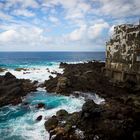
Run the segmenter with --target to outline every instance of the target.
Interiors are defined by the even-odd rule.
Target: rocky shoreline
[[[0,76],[0,107],[11,104],[14,105],[16,105],[22,102],[22,97],[26,96],[29,92],[36,91],[36,89],[37,87],[35,82],[31,82],[30,80],[21,79],[17,79],[15,76],[8,72],[3,76]]]
[[[46,130],[50,133],[50,140],[113,140],[140,140],[140,91],[137,85],[131,81],[127,81],[124,83],[112,83],[105,75],[102,69],[104,68],[105,64],[104,62],[91,61],[91,62],[82,63],[78,64],[73,64],[61,63],[59,67],[64,69],[64,74],[59,74],[54,78],[50,76],[50,79],[45,81],[44,84],[37,84],[37,82],[32,82],[29,80],[22,79],[18,79],[10,73],[8,71],[4,76],[0,76],[0,107],[4,106],[9,104],[16,105],[22,102],[22,97],[26,96],[29,92],[36,91],[38,86],[45,87],[48,92],[56,92],[57,94],[68,95],[81,96],[82,93],[98,94],[101,97],[105,99],[105,103],[97,105],[93,100],[87,99],[80,112],[69,113],[65,110],[59,110],[56,114],[46,121],[44,125]],[[40,103],[36,108],[44,108],[44,104]],[[43,118],[40,116],[36,119],[39,121]]]
[[[131,140],[140,140],[140,91],[134,83],[130,81],[126,81],[125,83],[119,83],[115,84],[111,82],[108,78],[104,76],[102,70],[105,65],[103,62],[91,62],[80,64],[71,64],[61,63],[59,67],[64,68],[64,74],[58,74],[56,78],[50,77],[50,80],[45,81],[44,85],[47,91],[52,92],[56,92],[60,94],[69,95],[74,94],[75,96],[75,91],[84,92],[89,92],[96,93],[105,99],[105,104],[97,105],[91,100],[87,100],[83,107],[81,112],[77,112],[70,114],[64,110],[58,111],[55,116],[46,121],[45,126],[46,130],[50,132],[50,139],[57,140],[82,140],[80,139],[89,140],[120,140],[124,139]]]

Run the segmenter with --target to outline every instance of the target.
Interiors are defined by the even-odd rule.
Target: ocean
[[[64,96],[46,92],[43,88],[38,88],[37,92],[29,93],[24,99],[23,97],[23,102],[28,102],[30,106],[26,106],[22,104],[15,106],[10,105],[0,108],[0,140],[49,140],[49,134],[45,131],[44,124],[45,120],[46,120],[53,115],[60,109],[65,109],[71,113],[76,111],[80,111],[86,99],[82,96],[77,98],[72,96]],[[4,75],[8,71],[10,72],[18,78],[31,79],[32,81],[37,80],[41,83],[48,79],[51,74],[53,77],[57,76],[53,73],[56,72],[63,73],[63,69],[60,69],[59,66],[60,62],[77,63],[81,63],[92,60],[96,60],[105,61],[105,52],[0,52],[0,68],[6,68],[5,72],[0,73],[0,75]],[[89,98],[94,100],[97,104],[104,100],[100,98],[95,94],[94,96],[89,95]],[[35,109],[36,104],[41,102],[46,104],[47,108],[45,109]],[[37,122],[36,119],[40,115],[44,116],[41,121]],[[18,71],[17,68],[23,68],[27,71],[22,70]]]

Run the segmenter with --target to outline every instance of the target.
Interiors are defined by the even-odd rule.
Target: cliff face
[[[114,34],[110,40],[106,43],[106,70],[107,68],[106,74],[114,80],[117,81],[124,81],[130,77],[130,73],[133,74],[135,73],[134,80],[136,77],[136,82],[139,81],[140,66],[140,25],[136,25],[124,24],[125,25],[120,25],[115,27],[114,30]],[[125,76],[124,73],[127,73]],[[132,79],[132,75],[131,78],[129,79]]]

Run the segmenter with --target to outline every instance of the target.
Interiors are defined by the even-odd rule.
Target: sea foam
[[[58,110],[63,109],[67,110],[70,113],[77,111],[80,111],[85,101],[83,97],[76,98],[72,96],[61,96],[59,95],[46,93],[44,90],[38,89],[40,90],[27,96],[23,101],[25,102],[29,102],[29,105],[26,106],[21,104],[17,106],[8,106],[4,107],[1,109],[0,118],[1,118],[5,119],[0,123],[0,137],[7,140],[12,140],[10,139],[17,140],[28,140],[26,139],[33,140],[49,140],[49,135],[46,131],[44,127],[44,124],[47,119],[54,115],[55,115]],[[36,106],[38,102],[39,103],[42,102],[46,104],[46,109],[36,109]],[[41,121],[37,122],[36,118],[41,115],[43,116]]]
[[[32,66],[34,65],[32,65],[29,67],[25,65],[20,66],[19,68],[22,68],[26,70],[21,70],[19,71],[15,69],[12,68],[8,69],[4,72],[0,73],[0,75],[4,75],[6,72],[10,72],[11,73],[19,79],[29,79],[33,81],[44,82],[44,81],[49,79],[49,76],[55,77],[56,75],[56,73],[63,73],[63,69],[61,68],[59,68],[59,63],[54,63],[51,65],[45,65],[47,66],[39,65],[41,66],[37,65]]]

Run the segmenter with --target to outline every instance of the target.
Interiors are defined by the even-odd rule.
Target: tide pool
[[[23,100],[23,104],[21,104],[17,106],[6,106],[0,109],[0,140],[47,140],[49,139],[49,135],[45,130],[44,126],[44,122],[53,115],[55,115],[58,110],[63,109],[67,110],[70,113],[77,111],[80,111],[82,106],[85,101],[83,97],[76,98],[71,96],[70,97],[53,94],[46,93],[44,90],[35,92],[30,94],[26,97]],[[37,109],[36,107],[37,103],[41,103],[45,103],[46,107],[46,109]],[[40,114],[41,116],[42,114],[43,118],[41,121],[37,122],[36,119]],[[30,103],[28,105],[24,105],[24,102]]]

